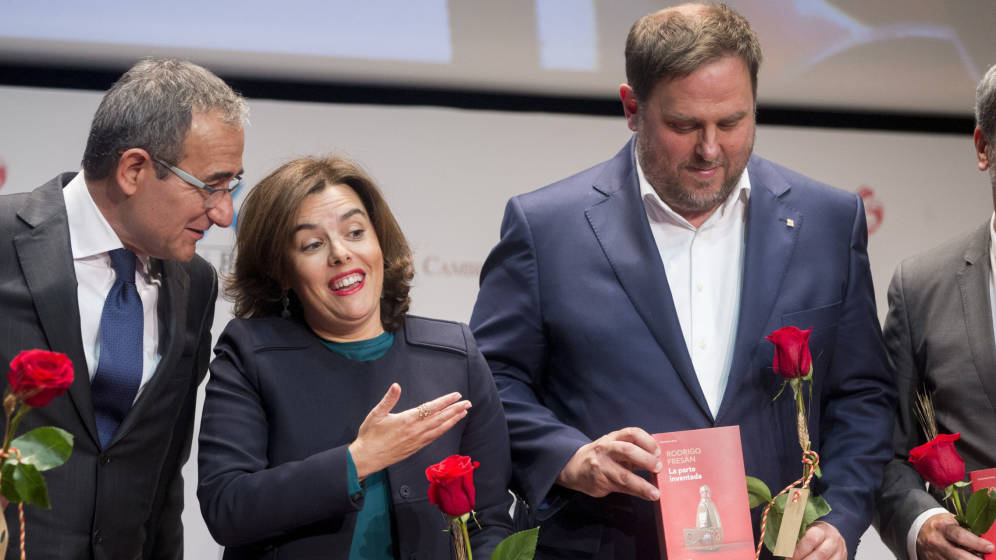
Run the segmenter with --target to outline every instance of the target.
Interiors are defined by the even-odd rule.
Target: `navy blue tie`
[[[99,329],[100,351],[97,370],[91,385],[92,398],[98,434],[102,447],[107,447],[118,427],[132,406],[142,378],[143,306],[135,284],[136,255],[128,249],[116,249],[108,253],[117,277],[105,299]]]

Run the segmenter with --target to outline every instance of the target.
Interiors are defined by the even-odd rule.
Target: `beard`
[[[732,167],[728,158],[722,158],[712,161],[703,160],[695,155],[693,160],[679,165],[676,173],[672,173],[669,169],[673,164],[668,159],[666,154],[658,153],[644,143],[638,134],[636,146],[637,156],[646,178],[661,199],[677,212],[699,213],[711,211],[723,203],[735,189],[740,180],[753,149],[753,137],[746,151],[746,157],[740,166]],[[712,181],[699,181],[688,176],[683,184],[681,175],[683,168],[689,165],[700,168],[718,167],[724,175],[723,180],[718,189],[711,188]]]

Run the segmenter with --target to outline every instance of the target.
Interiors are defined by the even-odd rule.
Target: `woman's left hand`
[[[401,386],[394,382],[382,399],[369,413],[359,429],[357,437],[348,448],[361,481],[371,474],[405,459],[432,442],[452,427],[466,415],[471,403],[467,400],[459,400],[461,395],[455,392],[442,396],[413,408],[397,413],[390,413],[401,397]]]

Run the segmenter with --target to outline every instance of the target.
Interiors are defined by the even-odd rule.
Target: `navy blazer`
[[[445,516],[428,501],[425,468],[454,454],[468,455],[481,464],[474,474],[477,518],[483,529],[469,523],[474,554],[486,559],[499,541],[510,533],[509,452],[506,424],[493,380],[466,324],[408,316],[386,355],[370,362],[357,362],[330,351],[306,325],[291,318],[233,319],[219,339],[207,386],[199,442],[199,479],[198,496],[207,525],[216,540],[227,547],[224,558],[348,558],[356,517],[363,504],[363,496],[348,494],[346,454],[368,412],[378,403],[392,382],[401,383],[402,395],[394,411],[401,411],[456,390],[473,404],[466,417],[432,443],[386,471],[391,494],[396,558],[412,559],[449,558],[451,543]]]
[[[747,473],[763,479],[775,493],[802,474],[792,398],[771,402],[782,382],[770,369],[774,347],[763,338],[781,326],[813,327],[810,344],[814,360],[813,409],[810,416],[812,446],[822,457],[823,476],[815,486],[834,509],[825,519],[841,532],[852,555],[871,518],[873,497],[889,454],[895,396],[883,349],[867,257],[864,210],[859,196],[826,186],[753,155],[747,167],[751,184],[746,231],[741,302],[728,384],[716,418],[710,413],[686,348],[665,273],[640,196],[631,140],[613,159],[539,190],[509,200],[498,242],[483,267],[480,292],[470,324],[495,376],[508,420],[512,445],[513,481],[537,509],[542,547],[560,548],[566,558],[657,558],[653,503],[617,494],[597,500],[554,485],[560,471],[579,446],[617,429],[634,425],[652,433],[739,424]]]

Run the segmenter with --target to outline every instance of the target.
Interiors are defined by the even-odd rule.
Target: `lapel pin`
[[[791,218],[785,218],[784,220],[788,228],[793,228],[795,224],[794,220]]]

